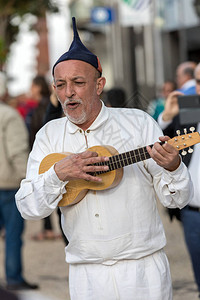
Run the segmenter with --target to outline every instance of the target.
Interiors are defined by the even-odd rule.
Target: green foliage
[[[2,65],[2,64],[6,59],[7,51],[4,40],[2,40],[1,36],[0,39],[0,65]]]
[[[12,21],[17,15],[22,22],[24,15],[31,14],[35,16],[40,17],[44,16],[46,11],[54,13],[58,12],[58,8],[55,1],[49,0],[10,0],[4,1],[6,0],[0,0],[0,63],[2,66],[2,62],[5,62],[10,46],[15,40],[19,31],[20,21],[17,25]]]
[[[42,16],[47,11],[54,12],[52,13],[58,12],[58,8],[57,5],[50,0],[23,0],[10,0],[4,1],[6,0],[0,0],[0,16],[5,15],[9,16],[13,15],[17,15],[22,16],[27,13],[30,13],[37,16]]]

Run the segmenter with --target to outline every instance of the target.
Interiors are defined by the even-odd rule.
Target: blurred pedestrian
[[[147,111],[155,120],[157,120],[159,116],[163,111],[165,107],[166,100],[169,94],[177,88],[177,90],[187,95],[195,94],[195,85],[194,74],[194,70],[196,66],[196,63],[192,61],[186,61],[184,62],[179,64],[176,69],[176,74],[175,81],[169,80],[165,81],[162,88],[161,97],[157,99],[152,101],[149,105]]]
[[[34,99],[31,98],[30,95],[25,94],[21,94],[13,98],[9,101],[9,105],[13,107],[15,107],[22,117],[26,120],[27,115],[31,114],[33,111],[38,105],[38,101]]]
[[[61,104],[58,100],[56,95],[54,91],[52,91],[50,98],[50,102],[47,108],[47,110],[44,119],[44,124],[45,124],[50,121],[56,119],[63,117],[64,114],[62,108]],[[63,231],[61,221],[61,212],[59,208],[58,207],[57,212],[59,220],[59,224],[64,242],[66,246],[68,245],[68,241]]]
[[[196,93],[195,87],[194,72],[195,69],[197,64],[195,62],[191,61],[186,61],[184,62],[179,64],[176,70],[176,82],[178,90],[186,95],[191,95]]]
[[[23,276],[22,251],[22,237],[24,226],[24,221],[16,207],[15,198],[15,194],[19,188],[20,182],[25,176],[28,153],[28,134],[23,120],[16,110],[12,108],[8,105],[1,101],[4,97],[6,90],[6,76],[0,72],[0,142],[0,202],[0,216],[1,224],[5,230],[5,271],[6,275],[7,289],[13,290],[30,289],[35,289],[39,286],[27,282]]]
[[[30,90],[29,97],[38,103],[37,106],[30,110],[25,119],[26,124],[29,130],[29,136],[30,148],[31,150],[35,139],[35,137],[38,131],[44,124],[47,109],[50,103],[50,99],[51,91],[48,83],[46,79],[43,75],[38,75],[33,78]],[[32,236],[32,239],[39,241],[46,240],[53,240],[59,237],[55,232],[53,228],[53,223],[50,215],[42,220],[42,230]]]
[[[182,223],[184,230],[184,235],[186,243],[190,256],[192,263],[195,279],[198,289],[200,298],[200,183],[200,144],[196,144],[193,148],[194,151],[190,154],[190,153],[183,157],[183,161],[188,167],[193,182],[194,188],[194,196],[190,199],[189,205],[179,211]],[[178,91],[173,91],[168,97],[166,104],[165,109],[158,119],[158,122],[165,134],[171,137],[177,135],[176,130],[182,130],[186,127],[194,127],[200,133],[200,122],[196,124],[188,124],[184,126],[180,124],[178,99],[176,98],[180,95],[183,95],[183,93]],[[200,95],[200,64],[198,64],[195,69],[194,73],[196,85],[195,84],[197,94]],[[171,209],[171,216],[173,216],[173,212]],[[200,120],[200,115],[199,117],[199,122]]]
[[[25,121],[29,130],[30,144],[30,148],[31,150],[35,139],[35,136],[39,129],[43,126],[44,122],[44,117],[48,106],[50,102],[50,94],[51,94],[49,86],[44,76],[40,75],[37,75],[37,76],[33,78],[30,90],[29,97],[38,103],[36,107],[35,107],[31,110],[29,112],[26,116]]]
[[[105,105],[109,107],[126,107],[126,93],[124,89],[119,87],[114,87],[110,89],[105,93]]]
[[[53,90],[50,97],[50,101],[47,107],[47,109],[44,118],[44,124],[45,124],[50,121],[54,119],[55,119],[59,118],[63,116],[63,112],[62,107],[55,94]]]
[[[159,115],[164,109],[166,100],[169,94],[170,93],[176,89],[176,84],[174,81],[170,80],[166,80],[163,84],[161,90],[161,92],[159,97],[151,101],[148,107],[147,111],[156,121]]]

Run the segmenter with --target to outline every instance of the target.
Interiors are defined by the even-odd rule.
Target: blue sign
[[[113,21],[114,19],[114,10],[109,7],[94,7],[91,11],[91,20],[93,23],[100,24],[109,23]]]

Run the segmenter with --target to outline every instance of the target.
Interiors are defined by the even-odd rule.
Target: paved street
[[[26,221],[26,229],[24,239],[24,260],[25,278],[31,282],[39,283],[41,289],[37,292],[30,292],[20,293],[24,300],[70,300],[68,292],[68,267],[64,259],[64,243],[61,239],[50,241],[41,241],[39,242],[31,240],[31,235],[40,231],[41,225],[41,221]],[[181,224],[177,221],[170,222],[163,207],[159,207],[161,215],[165,228],[168,242],[166,250],[170,263],[173,283],[174,295],[174,300],[193,300],[198,299],[198,296],[194,282],[190,261],[188,256],[183,238]],[[0,254],[1,266],[3,265],[3,242],[1,238],[0,243]],[[57,215],[54,213],[53,218],[56,229],[59,233],[57,218]],[[3,268],[1,267],[0,270],[0,283],[3,284],[4,282]]]

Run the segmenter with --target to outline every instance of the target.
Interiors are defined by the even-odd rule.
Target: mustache
[[[78,104],[82,104],[82,100],[80,99],[66,99],[64,102],[64,106],[68,105],[69,104],[75,103]]]

